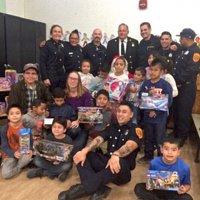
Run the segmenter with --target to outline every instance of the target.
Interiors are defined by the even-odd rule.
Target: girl
[[[94,78],[94,77],[90,72],[91,66],[91,62],[89,60],[85,59],[84,59],[81,64],[81,72],[78,72],[81,78],[82,85],[86,88],[89,89],[89,87],[91,83]]]
[[[7,112],[8,118],[8,123],[4,125],[1,129],[1,138],[3,155],[2,170],[2,177],[6,179],[8,179],[12,177],[21,172],[22,168],[26,166],[31,160],[32,155],[32,151],[31,150],[26,154],[22,154],[20,151],[19,137],[19,133],[20,129],[24,129],[25,127],[22,123],[22,110],[19,105],[14,104],[9,107],[8,108]],[[30,145],[32,148],[32,140],[30,136]]]
[[[38,168],[30,170],[27,174],[27,177],[30,178],[38,177],[47,176],[50,178],[54,178],[57,177],[61,181],[65,181],[69,172],[72,167],[72,159],[70,155],[69,158],[66,162],[61,162],[54,160],[44,158],[37,155],[33,160],[34,163]],[[59,117],[61,118],[55,118],[52,124],[52,134],[49,134],[47,138],[49,141],[53,141],[66,144],[72,144],[72,139],[66,134],[65,134],[67,130],[66,127],[67,127],[67,123],[65,118]]]

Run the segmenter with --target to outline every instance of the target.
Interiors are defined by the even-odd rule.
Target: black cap
[[[186,37],[184,38],[194,39],[196,35],[196,34],[193,30],[189,28],[187,28],[183,29],[180,33],[181,34],[176,36]]]

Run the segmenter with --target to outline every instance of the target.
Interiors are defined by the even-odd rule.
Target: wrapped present
[[[79,123],[102,123],[103,121],[103,116],[102,111],[104,110],[100,107],[78,107],[78,115]]]
[[[120,102],[121,102],[125,94],[125,90],[126,90],[127,83],[119,80],[115,78],[108,76],[105,82],[105,87],[107,90],[109,94],[109,97],[113,100]]]
[[[171,171],[162,171],[152,170],[148,170],[146,174],[146,186],[147,190],[151,190],[155,189],[160,190],[165,190],[178,191],[180,186],[179,176],[177,171],[169,172]]]
[[[142,95],[141,98],[140,107],[139,105],[140,109],[147,109],[163,111],[168,111],[168,95],[163,95],[159,97],[151,96]]]
[[[10,85],[14,84],[18,81],[17,80],[16,70],[12,69],[6,69],[5,72],[5,77],[10,83]]]
[[[20,129],[19,134],[19,139],[20,149],[20,153],[24,154],[28,154],[30,150],[30,128],[26,128],[28,129]]]
[[[67,161],[72,150],[73,146],[73,145],[62,143],[57,142],[53,141],[45,140],[39,140],[34,142],[34,148],[36,155],[38,155],[47,159],[54,161],[64,162]]]

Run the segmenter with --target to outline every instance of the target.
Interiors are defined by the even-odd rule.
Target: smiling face
[[[30,69],[32,68],[28,69],[23,73],[25,74],[23,74],[25,82],[29,85],[31,85],[35,83],[38,79],[38,75],[35,69]]]
[[[101,94],[97,96],[99,97],[96,98],[96,106],[103,107],[107,106],[108,102],[108,99],[105,95]]]
[[[125,25],[120,25],[118,29],[118,37],[122,40],[126,39],[128,36],[129,31],[127,26]]]
[[[128,123],[133,116],[133,113],[131,109],[126,105],[120,105],[117,110],[117,120],[120,125],[123,125]]]
[[[79,43],[79,37],[76,33],[72,33],[69,38],[69,41],[72,46],[77,46]]]
[[[144,40],[149,40],[151,36],[151,28],[147,27],[149,26],[145,24],[146,25],[142,25],[140,28],[140,32],[141,36]]]
[[[161,150],[161,151],[163,155],[163,161],[168,164],[170,164],[175,163],[177,158],[180,154],[181,150],[179,149],[177,144],[172,144],[168,142],[165,142],[162,147]]]
[[[73,72],[71,72],[68,77],[67,82],[68,85],[70,89],[77,88],[80,80],[79,81],[79,77],[77,73]]]
[[[92,34],[93,38],[93,41],[96,43],[100,43],[102,38],[102,31],[99,29],[95,29],[93,32],[93,36]]]
[[[64,136],[64,135],[66,131],[66,129],[62,124],[55,122],[52,126],[52,131],[53,135],[57,138],[59,138],[63,136]]]
[[[54,26],[51,30],[50,35],[51,33],[51,36],[54,41],[58,41],[62,39],[61,38],[63,34],[62,28],[58,26]]]
[[[160,39],[160,42],[163,49],[169,49],[171,44],[172,40],[170,36],[171,35],[162,35]]]
[[[90,73],[90,67],[91,69],[90,65],[90,62],[86,61],[84,61],[83,63],[82,61],[81,70],[83,74],[87,74]]]
[[[19,108],[15,107],[14,107],[10,109],[8,113],[8,119],[11,123],[16,124],[20,122],[21,120],[22,114]]]

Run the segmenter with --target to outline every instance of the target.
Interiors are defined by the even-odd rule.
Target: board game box
[[[179,187],[180,187],[179,176],[177,171],[169,172],[171,171],[162,171],[152,170],[148,170],[146,174],[146,186],[147,190],[151,190],[155,189],[160,190],[165,190],[178,191]]]
[[[103,121],[103,117],[102,110],[104,110],[100,107],[78,107],[78,115],[79,123],[102,123]]]
[[[70,154],[73,147],[73,145],[61,143],[53,141],[45,140],[41,139],[43,140],[40,140],[34,141],[34,146],[35,154],[50,160],[55,161],[64,162],[68,160]]]

